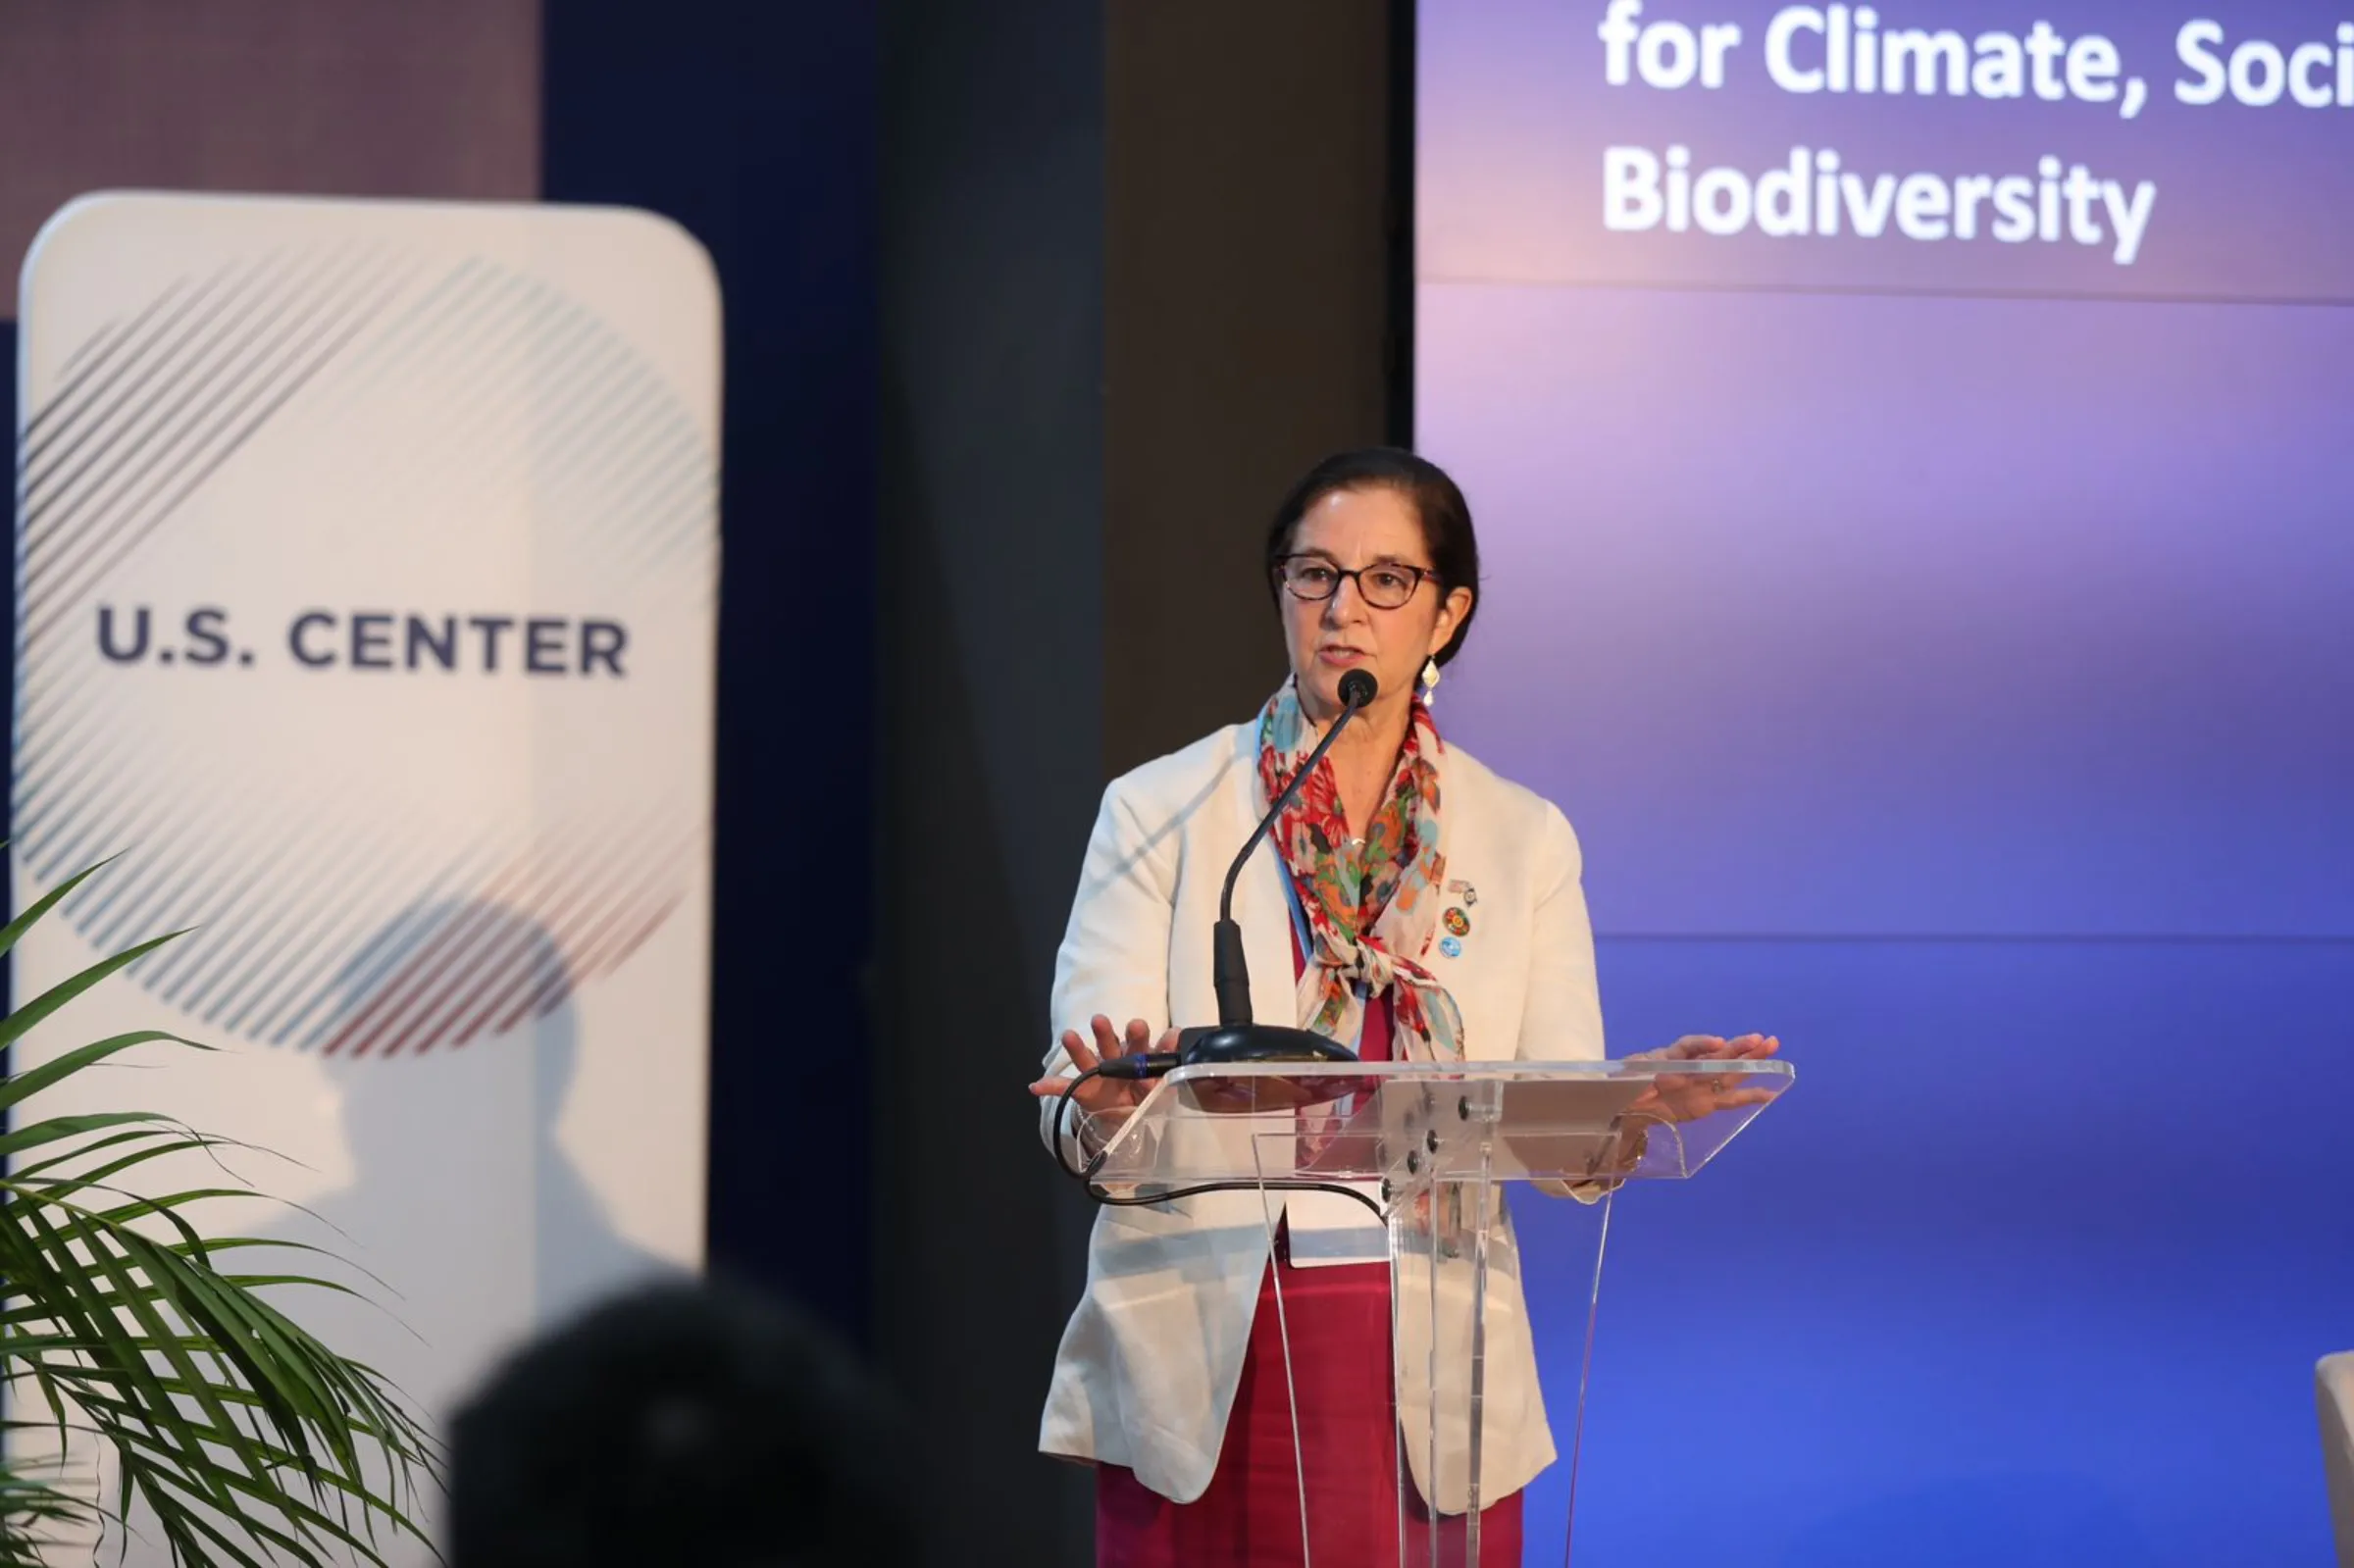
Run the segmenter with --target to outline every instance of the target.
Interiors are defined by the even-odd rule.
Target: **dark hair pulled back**
[[[1431,565],[1443,593],[1459,586],[1473,590],[1473,602],[1445,647],[1434,656],[1445,666],[1461,648],[1477,607],[1479,568],[1477,542],[1468,507],[1458,486],[1440,467],[1411,452],[1392,447],[1368,447],[1338,453],[1319,462],[1290,489],[1276,511],[1267,536],[1265,564],[1271,592],[1281,596],[1275,574],[1283,557],[1290,553],[1297,525],[1317,500],[1337,491],[1389,490],[1407,499],[1418,519]]]

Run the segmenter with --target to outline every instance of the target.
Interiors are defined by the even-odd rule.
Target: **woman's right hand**
[[[1108,1017],[1098,1015],[1092,1019],[1087,1037],[1077,1030],[1065,1030],[1059,1042],[1079,1072],[1085,1073],[1106,1059],[1154,1050],[1175,1051],[1178,1031],[1169,1029],[1155,1045],[1149,1023],[1141,1019],[1131,1019],[1124,1032],[1116,1031]],[[1091,1116],[1134,1106],[1151,1087],[1148,1081],[1094,1078],[1081,1085],[1072,1097],[1078,1107]],[[1070,1078],[1058,1075],[1040,1079],[1027,1086],[1034,1097],[1049,1100],[1059,1098],[1070,1085]]]

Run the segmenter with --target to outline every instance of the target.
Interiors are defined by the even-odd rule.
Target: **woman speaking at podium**
[[[1404,450],[1368,449],[1328,458],[1298,482],[1274,515],[1265,559],[1291,673],[1257,715],[1114,781],[1101,802],[1056,968],[1051,1002],[1063,1032],[1036,1084],[1050,1146],[1056,1103],[1073,1077],[1106,1057],[1175,1047],[1174,1027],[1214,1019],[1211,931],[1228,863],[1343,710],[1342,679],[1365,671],[1376,691],[1305,781],[1237,883],[1234,909],[1253,975],[1295,977],[1285,1018],[1373,1059],[1600,1058],[1604,1043],[1578,843],[1558,808],[1441,741],[1427,698],[1470,631],[1479,596],[1478,547],[1464,497],[1440,468]],[[1318,1560],[1351,1567],[1397,1559],[1400,1513],[1389,1275],[1380,1233],[1345,1196],[1287,1193],[1270,1249],[1261,1193],[1218,1190],[1150,1208],[1105,1206],[1095,1219],[1086,1290],[1063,1336],[1042,1423],[1041,1449],[1096,1465],[1099,1568],[1183,1568],[1300,1563],[1305,1530]],[[1499,1272],[1515,1309],[1491,1316],[1486,1461],[1483,1565],[1520,1563],[1520,1489],[1554,1458],[1515,1262]],[[1685,1058],[1766,1055],[1773,1041],[1690,1037],[1662,1053]],[[1140,1098],[1146,1085],[1097,1078],[1076,1090],[1079,1106],[1099,1113]]]

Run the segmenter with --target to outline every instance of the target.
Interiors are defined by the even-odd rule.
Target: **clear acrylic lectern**
[[[1626,1180],[1690,1178],[1794,1080],[1779,1061],[1628,1061],[1282,1063],[1180,1068],[1157,1082],[1137,1106],[1076,1119],[1093,1185],[1115,1201],[1154,1202],[1209,1187],[1259,1189],[1270,1244],[1288,1193],[1336,1189],[1361,1197],[1386,1225],[1391,1268],[1401,1568],[1477,1565],[1482,1506],[1504,1490],[1482,1452],[1491,1399],[1515,1400],[1528,1391],[1489,1386],[1491,1287],[1518,1264],[1499,1186],[1512,1182],[1606,1206],[1594,1259],[1597,1291],[1610,1196]],[[1575,1418],[1563,1450],[1574,1479],[1586,1388],[1581,1366]]]

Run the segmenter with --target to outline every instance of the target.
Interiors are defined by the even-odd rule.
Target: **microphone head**
[[[1338,693],[1345,706],[1355,708],[1369,705],[1378,694],[1378,682],[1369,672],[1361,668],[1355,668],[1344,674],[1339,683]]]

